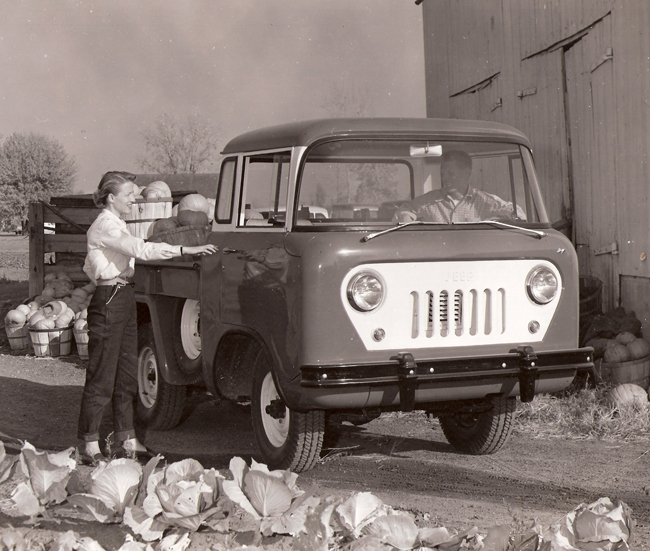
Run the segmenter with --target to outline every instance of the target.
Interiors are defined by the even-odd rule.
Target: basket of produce
[[[149,241],[158,243],[163,242],[173,245],[188,246],[197,246],[205,244],[211,231],[208,214],[210,210],[210,205],[206,198],[200,194],[190,194],[182,198],[178,206],[177,215],[154,222]],[[187,259],[188,255],[184,255],[181,260]]]
[[[88,348],[88,328],[87,319],[83,318],[79,318],[75,320],[73,327],[73,333],[78,354],[81,359],[89,359]]]
[[[29,348],[31,341],[30,342],[29,330],[27,324],[21,325],[5,325],[5,329],[11,350],[23,350]]]
[[[49,356],[53,357],[62,356],[70,354],[72,342],[72,326],[60,328],[47,328],[43,329],[31,328],[29,330],[32,346],[34,350],[34,355],[42,357]]]
[[[159,219],[163,219],[171,217],[172,213],[172,201],[171,191],[168,185],[162,181],[157,181],[151,183],[141,189],[136,186],[135,192],[135,201],[132,205],[130,214],[125,220],[131,235],[145,239],[151,235],[153,225]]]

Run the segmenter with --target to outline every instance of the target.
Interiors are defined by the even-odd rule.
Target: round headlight
[[[384,290],[383,285],[379,278],[372,274],[366,273],[360,273],[353,277],[348,284],[347,291],[347,296],[350,303],[354,308],[360,311],[370,311],[376,309],[381,303],[384,296]]]
[[[538,266],[529,273],[526,284],[528,293],[531,299],[538,304],[546,304],[552,301],[556,296],[558,289],[558,279],[555,273],[549,268],[545,266]]]

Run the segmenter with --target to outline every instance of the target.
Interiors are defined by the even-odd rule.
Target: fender
[[[152,325],[158,360],[158,365],[162,378],[170,385],[188,385],[197,383],[196,374],[189,375],[180,370],[176,364],[173,346],[173,339],[177,337],[173,323],[174,303],[178,298],[157,295],[136,294],[136,300],[138,305],[148,310],[149,320]],[[138,312],[138,326],[143,322],[139,307]]]

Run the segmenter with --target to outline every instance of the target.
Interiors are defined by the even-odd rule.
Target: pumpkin
[[[179,210],[178,218],[178,223],[182,226],[206,226],[209,222],[208,217],[206,213],[202,211],[201,212],[192,210]]]
[[[631,355],[630,352],[626,346],[619,343],[615,343],[606,349],[603,356],[603,360],[607,363],[619,363],[627,361],[631,359]]]
[[[64,280],[71,281],[71,279],[67,272],[63,271],[59,271],[56,275],[56,279],[59,280]]]
[[[610,390],[606,396],[606,403],[611,407],[623,407],[628,406],[647,407],[648,403],[648,393],[639,385],[632,383],[627,383],[618,385]]]
[[[62,314],[69,307],[63,301],[55,300],[48,303],[42,307],[42,309],[46,317],[56,317]]]
[[[74,285],[70,279],[63,278],[61,279],[57,279],[46,284],[42,294],[53,297],[58,299],[70,294],[74,288]]]
[[[70,298],[79,302],[81,302],[85,301],[88,295],[88,293],[82,288],[75,288],[71,293]]]
[[[29,314],[31,310],[30,307],[24,304],[22,304],[18,306],[15,309],[21,312],[25,315],[27,315]]]
[[[179,214],[183,211],[188,210],[200,212],[204,212],[207,216],[210,210],[210,205],[207,199],[201,194],[196,193],[194,194],[189,194],[183,197],[180,201],[178,206],[178,210]]]
[[[26,315],[22,312],[16,309],[8,311],[5,317],[5,325],[14,327],[18,326],[22,326],[26,321]]]
[[[43,281],[46,283],[53,281],[57,279],[57,275],[54,273],[49,273],[44,276]]]
[[[33,300],[27,304],[31,311],[36,311],[41,305],[41,303],[36,300]]]
[[[51,318],[45,318],[39,320],[31,326],[35,329],[41,329],[39,330],[50,329],[54,329],[55,327],[55,320]]]
[[[627,331],[624,331],[616,335],[615,340],[619,343],[625,345],[629,344],[631,342],[637,338],[634,334]]]
[[[168,231],[176,230],[179,226],[177,219],[174,217],[167,218],[162,218],[155,221],[152,228],[152,235],[159,234]]]
[[[81,288],[86,291],[88,295],[92,295],[94,292],[96,288],[96,285],[93,283],[88,283]]]
[[[584,346],[592,347],[594,350],[594,358],[602,358],[605,352],[608,347],[615,343],[615,340],[597,337],[586,342]]]
[[[51,284],[48,283],[43,290],[41,296],[44,299],[43,302],[46,302],[50,300],[54,297],[54,288],[50,286]]]
[[[149,202],[158,201],[162,196],[160,191],[156,189],[145,189],[143,192],[142,197],[147,201]]]
[[[35,327],[36,323],[37,323],[42,320],[46,319],[46,317],[45,313],[41,310],[39,310],[30,317],[29,322],[29,326],[31,327]]]
[[[636,339],[627,344],[627,347],[631,355],[632,359],[637,359],[644,358],[650,354],[650,343],[642,338],[634,338]]]
[[[149,184],[142,190],[141,195],[149,200],[149,195],[156,191],[158,198],[165,197],[171,197],[171,191],[168,185],[163,181],[154,181]]]
[[[73,327],[75,331],[84,331],[88,329],[88,327],[87,320],[83,318],[78,318],[74,323]]]
[[[55,323],[55,327],[60,328],[64,328],[69,326],[73,319],[75,314],[70,308],[56,318]]]

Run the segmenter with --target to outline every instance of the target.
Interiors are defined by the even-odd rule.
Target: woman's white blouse
[[[180,255],[180,246],[163,243],[152,243],[131,235],[125,222],[110,211],[103,209],[87,231],[87,254],[84,265],[83,270],[94,283],[99,279],[112,279],[119,276],[126,269],[134,266],[136,258],[140,260],[165,260]]]

